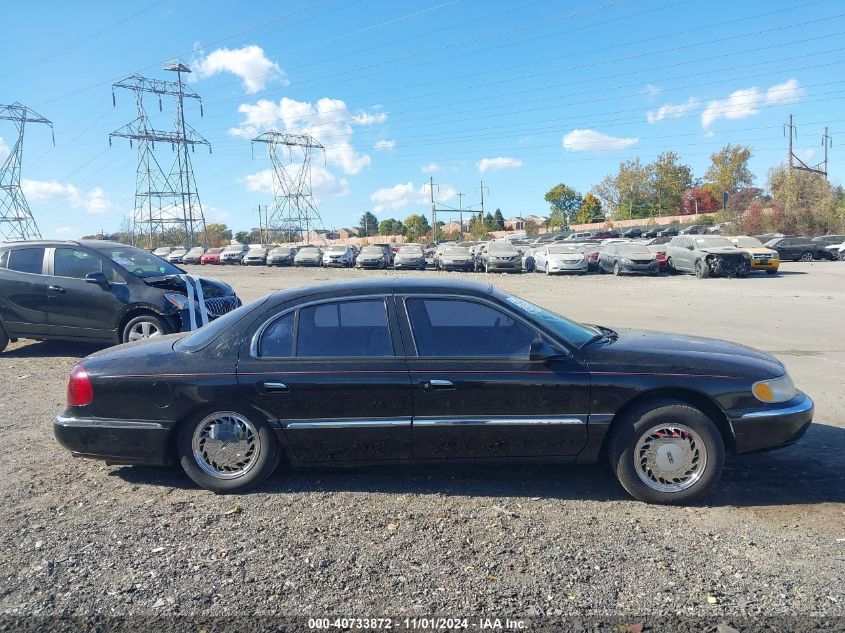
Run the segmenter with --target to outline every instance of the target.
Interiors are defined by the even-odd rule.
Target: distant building
[[[342,227],[336,231],[340,239],[346,240],[355,238],[359,236],[359,231],[355,228]]]
[[[512,231],[523,231],[530,228],[540,228],[544,226],[547,220],[545,217],[531,214],[523,216],[515,216],[504,221],[505,230]]]

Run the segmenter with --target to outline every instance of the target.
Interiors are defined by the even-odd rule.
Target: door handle
[[[455,390],[455,386],[450,380],[434,379],[424,380],[420,381],[422,389],[427,391],[442,390]]]
[[[268,393],[285,393],[289,392],[287,385],[281,382],[260,382],[259,386],[263,387],[264,391]]]
[[[61,294],[65,293],[65,289],[63,287],[55,285],[50,285],[49,287],[48,285],[48,290]]]

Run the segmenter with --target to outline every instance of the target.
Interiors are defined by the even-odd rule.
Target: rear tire
[[[671,275],[675,275],[679,272],[678,271],[675,267],[672,258],[668,258],[667,260],[666,267],[667,273]]]
[[[180,425],[177,436],[177,452],[181,466],[190,479],[202,488],[221,494],[241,492],[261,483],[270,476],[278,465],[281,454],[273,431],[268,422],[253,413],[247,414],[224,406],[223,410],[200,412]]]
[[[615,262],[613,268],[613,274],[616,276],[620,276],[621,272],[621,270],[618,262]]]
[[[803,253],[802,253],[800,257],[800,261],[807,262],[811,262],[814,260],[814,256],[812,252],[808,251]]]
[[[682,401],[662,399],[645,402],[637,406],[614,424],[608,443],[608,454],[611,467],[620,483],[631,496],[644,502],[664,504],[685,504],[701,498],[713,492],[719,482],[725,461],[724,441],[713,421],[700,410]]]
[[[0,325],[0,352],[4,351],[8,344],[10,339],[8,335],[2,325]]]

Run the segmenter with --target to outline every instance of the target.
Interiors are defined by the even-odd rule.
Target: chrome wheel
[[[194,460],[203,471],[216,478],[227,480],[242,477],[253,467],[259,458],[261,446],[257,429],[246,417],[234,412],[217,412],[208,416],[197,425],[192,438],[192,448]]]
[[[681,424],[661,424],[653,427],[641,436],[634,451],[635,469],[640,479],[649,487],[660,492],[680,492],[693,486],[702,476],[707,465],[707,453],[706,448],[700,436],[688,426]]]
[[[162,335],[162,333],[155,323],[147,321],[142,321],[133,325],[129,330],[127,340],[129,342],[145,339]]]
[[[801,261],[806,262],[811,262],[815,259],[814,258],[813,254],[810,252],[805,252],[800,257]]]

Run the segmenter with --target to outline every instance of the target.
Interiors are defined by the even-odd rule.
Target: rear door
[[[410,295],[397,299],[405,326],[406,349],[410,349],[407,359],[414,396],[413,438],[415,459],[575,456],[585,445],[589,405],[589,381],[586,369],[567,354],[545,361],[529,359],[529,345],[541,334],[504,308],[480,298]]]
[[[45,248],[41,246],[14,247],[0,253],[0,317],[9,336],[35,336],[44,335],[48,332],[47,315],[47,305]]]
[[[48,251],[49,274],[47,282],[48,323],[53,334],[97,339],[112,338],[117,326],[117,316],[128,300],[128,291],[125,281],[110,263],[89,249],[78,247],[59,247]],[[85,276],[92,273],[104,273],[111,284],[107,287],[85,282]]]
[[[322,301],[267,316],[252,338],[251,349],[239,359],[238,380],[245,394],[257,404],[277,418],[288,445],[299,461],[307,463],[409,459],[411,452],[412,397],[408,371],[404,360],[392,296],[375,296]]]

